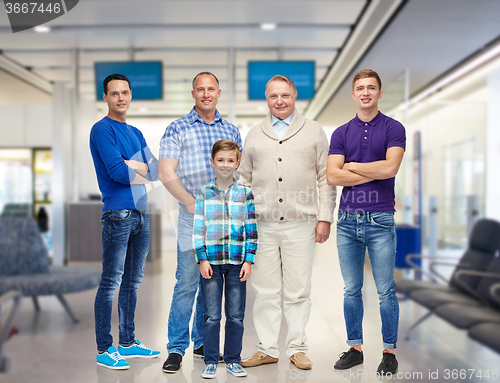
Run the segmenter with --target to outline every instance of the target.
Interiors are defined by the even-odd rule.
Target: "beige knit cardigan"
[[[244,185],[251,188],[254,194],[257,219],[269,222],[283,222],[316,218],[320,221],[333,222],[333,212],[335,207],[336,189],[326,183],[326,170],[329,147],[325,132],[317,122],[306,118],[295,109],[291,123],[282,139],[278,138],[272,125],[271,113],[259,124],[253,127],[249,132],[245,140],[241,163],[239,168],[240,180]]]

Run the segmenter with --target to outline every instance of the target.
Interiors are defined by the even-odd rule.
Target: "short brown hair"
[[[379,87],[379,92],[380,90],[381,92],[382,88],[381,80],[377,72],[374,71],[369,69],[365,69],[367,70],[362,70],[357,73],[356,74],[353,79],[352,84],[352,88],[354,91],[354,85],[357,80],[365,78],[374,78],[377,80]]]
[[[233,150],[237,152],[237,159],[239,159],[239,155],[240,149],[238,144],[232,141],[227,139],[217,141],[213,146],[212,151],[212,159],[214,159],[216,155],[219,151],[226,150]]]
[[[217,87],[219,87],[219,81],[217,77],[212,73],[210,72],[205,71],[197,74],[192,81],[192,87],[193,91],[195,87],[195,82],[197,78],[203,75],[209,75],[213,77],[216,81],[217,83]]]
[[[268,84],[274,81],[282,81],[287,82],[292,89],[292,90],[297,96],[297,91],[296,87],[294,83],[289,77],[281,75],[274,75],[266,84],[265,89],[266,95],[267,93]]]

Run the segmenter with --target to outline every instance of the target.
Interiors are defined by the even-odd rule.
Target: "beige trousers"
[[[315,246],[315,228],[317,223],[316,219],[280,223],[258,222],[259,244],[251,274],[251,282],[256,292],[256,296],[253,309],[253,316],[255,328],[260,342],[258,350],[273,357],[279,357],[278,344],[278,339],[282,317],[281,294],[283,289],[283,308],[288,327],[288,332],[286,338],[286,353],[288,357],[298,352],[307,352],[305,329],[311,310],[311,303],[310,298],[312,269]]]

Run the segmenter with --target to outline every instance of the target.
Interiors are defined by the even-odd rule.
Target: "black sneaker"
[[[175,373],[179,371],[182,364],[182,357],[180,354],[176,353],[170,353],[168,356],[167,360],[163,363],[162,371],[168,373]]]
[[[377,369],[377,373],[381,375],[388,374],[388,373],[393,374],[398,368],[398,363],[395,354],[384,352],[382,360]]]
[[[339,360],[335,363],[334,368],[339,370],[348,369],[359,364],[362,364],[364,360],[362,351],[359,351],[352,347],[348,351],[340,354]]]
[[[198,348],[193,350],[193,356],[199,358],[204,358],[204,354],[203,345]]]
[[[204,354],[203,345],[198,348],[194,350],[193,351],[193,356],[199,358],[204,358]],[[223,355],[221,353],[220,355],[219,362],[222,363],[224,363]]]

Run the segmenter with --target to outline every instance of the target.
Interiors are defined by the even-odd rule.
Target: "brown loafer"
[[[275,358],[263,353],[259,351],[252,355],[252,356],[245,359],[241,360],[240,365],[243,367],[251,367],[258,366],[264,364],[277,363],[279,358]]]
[[[308,357],[302,352],[297,352],[290,357],[290,361],[293,362],[296,367],[303,370],[308,370],[312,368],[312,363]]]

